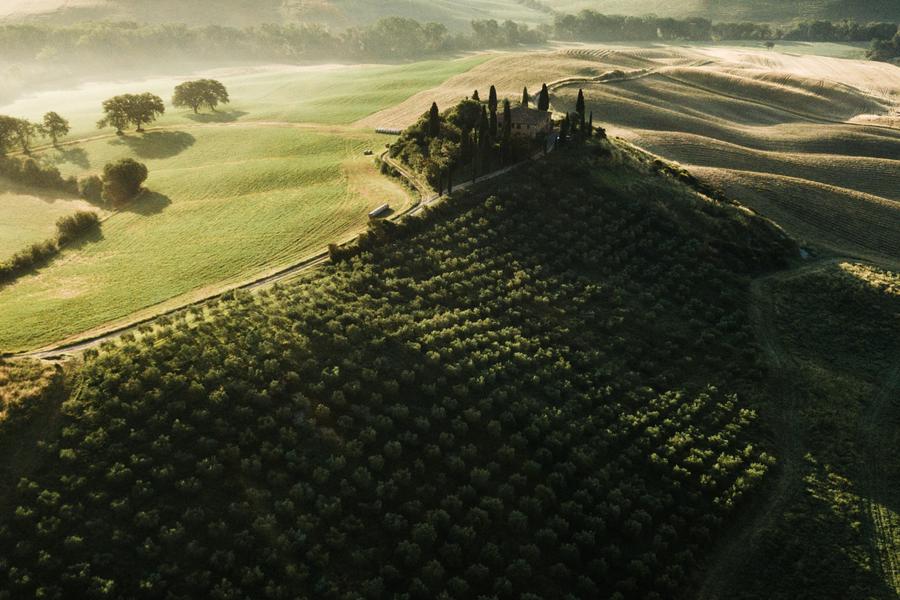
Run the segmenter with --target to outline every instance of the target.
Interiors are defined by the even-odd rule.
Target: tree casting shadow
[[[150,131],[137,136],[133,135],[122,135],[109,143],[113,145],[127,145],[138,157],[150,159],[162,159],[176,156],[194,144],[196,139],[189,133],[178,131]]]
[[[237,121],[240,118],[250,113],[244,111],[234,110],[236,111],[218,111],[210,113],[187,114],[187,118],[199,123],[224,123]]]
[[[52,264],[56,260],[60,257],[62,253],[74,250],[80,250],[89,245],[100,241],[104,239],[102,228],[98,226],[83,234],[77,238],[59,246],[57,250],[33,262],[23,269],[15,273],[9,278],[0,279],[0,290],[11,285],[23,277],[35,275]]]
[[[123,212],[129,212],[145,216],[149,216],[160,213],[173,202],[169,197],[154,191],[145,190],[138,196],[118,209]]]

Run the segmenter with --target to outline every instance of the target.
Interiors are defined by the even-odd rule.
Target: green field
[[[0,189],[14,191],[0,191],[0,246],[0,262],[31,244],[41,242],[56,235],[55,223],[60,217],[72,214],[78,210],[96,210],[84,201],[55,193],[19,193],[16,187],[0,181]]]
[[[486,56],[458,61],[428,62],[398,67],[340,67],[313,69],[270,69],[224,77],[235,103],[215,115],[172,112],[144,134],[114,135],[89,129],[98,116],[99,101],[113,93],[149,89],[169,95],[173,81],[156,80],[128,85],[92,86],[70,93],[65,103],[57,92],[33,99],[29,106],[32,116],[55,106],[71,118],[79,136],[95,138],[38,153],[40,159],[57,165],[66,176],[99,172],[106,163],[129,155],[147,164],[151,174],[145,186],[152,192],[103,222],[101,238],[67,250],[49,266],[0,289],[0,350],[18,350],[38,347],[129,317],[144,316],[289,265],[364,227],[369,209],[386,201],[398,209],[410,200],[403,187],[381,176],[365,150],[378,150],[389,139],[351,123],[484,61]],[[0,222],[29,221],[2,249],[6,252],[52,233],[56,204],[16,197],[0,206]],[[0,113],[23,114],[6,107]]]

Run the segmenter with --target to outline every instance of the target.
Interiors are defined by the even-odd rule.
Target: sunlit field
[[[120,84],[88,85],[79,90],[43,94],[0,109],[0,113],[34,117],[54,108],[71,117],[75,133],[59,148],[44,147],[35,154],[39,160],[56,165],[65,176],[99,173],[107,162],[130,156],[148,165],[150,176],[145,186],[151,192],[104,221],[100,238],[63,251],[51,264],[0,289],[0,350],[21,350],[40,346],[140,314],[145,315],[291,264],[349,236],[365,225],[369,210],[387,201],[398,210],[411,200],[403,187],[381,175],[367,149],[377,153],[391,137],[375,135],[372,128],[351,125],[358,119],[482,62],[488,57],[475,57],[457,61],[431,62],[395,67],[260,68],[221,77],[235,100],[215,113],[194,114],[169,108],[167,115],[142,134],[128,132],[122,137],[92,127],[104,98],[127,91],[154,91],[168,97],[177,81],[160,79]],[[85,206],[80,200],[43,200],[15,194],[1,205],[4,227],[16,230],[0,247],[7,254],[50,235],[57,217]]]

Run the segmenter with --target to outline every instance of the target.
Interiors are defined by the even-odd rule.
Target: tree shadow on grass
[[[137,135],[123,135],[110,142],[111,145],[127,145],[139,158],[152,159],[162,159],[176,156],[193,145],[196,140],[191,134],[179,131],[152,131]]]
[[[57,147],[54,153],[47,155],[48,161],[55,165],[68,163],[83,169],[89,169],[91,165],[88,154],[83,148],[77,147]]]
[[[27,276],[38,274],[40,271],[49,266],[65,252],[80,250],[89,245],[103,240],[104,238],[101,225],[93,228],[89,231],[84,233],[75,239],[54,247],[54,250],[41,256],[26,266],[17,270],[11,275],[0,277],[0,290],[11,285],[20,279]]]
[[[201,113],[195,114],[191,113],[186,115],[187,118],[199,123],[225,123],[237,121],[240,118],[250,113],[243,111],[235,110],[233,111],[218,111],[210,113]]]
[[[144,190],[139,196],[118,209],[123,212],[129,212],[145,216],[149,216],[160,213],[173,202],[169,197],[154,191]]]

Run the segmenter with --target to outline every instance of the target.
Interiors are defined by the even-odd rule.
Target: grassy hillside
[[[900,178],[900,132],[890,125],[900,113],[900,74],[895,67],[829,58],[775,53],[749,49],[700,48],[689,50],[624,51],[627,61],[607,52],[578,54],[583,63],[622,63],[625,70],[642,61],[635,76],[603,83],[580,80],[557,88],[554,105],[573,107],[578,89],[583,87],[596,120],[605,123],[651,151],[697,169],[698,173],[760,212],[775,219],[805,243],[825,249],[881,260],[896,261],[900,247]]]
[[[37,471],[17,487],[14,510],[0,520],[0,583],[12,596],[101,594],[208,597],[443,597],[554,598],[562,588],[575,598],[671,596],[690,591],[709,548],[778,468],[757,416],[765,374],[745,304],[750,276],[784,264],[797,251],[775,227],[737,207],[707,199],[669,176],[658,175],[629,148],[598,143],[545,161],[447,202],[402,226],[375,227],[354,256],[301,283],[228,299],[89,353],[74,396],[64,406],[61,440],[49,446]]]
[[[0,9],[0,18],[18,19],[37,19],[50,22],[69,23],[79,20],[130,20],[154,23],[218,24],[235,26],[292,21],[307,21],[320,22],[335,27],[344,27],[371,23],[385,16],[402,16],[424,21],[437,21],[459,29],[467,28],[472,19],[511,19],[528,23],[538,23],[549,19],[547,12],[525,6],[515,0],[381,0],[374,2],[367,0],[263,0],[259,1],[239,0],[194,0],[190,2],[175,0],[159,0],[149,3],[133,0],[45,0],[36,2],[14,2]]]
[[[770,414],[779,424],[786,451],[783,463],[786,475],[779,484],[771,506],[753,531],[742,539],[721,570],[727,584],[709,587],[706,598],[830,598],[834,597],[895,598],[900,591],[900,466],[895,449],[900,441],[900,343],[900,274],[855,261],[828,261],[761,280],[755,288],[762,301],[759,315],[761,336],[785,382]],[[780,560],[770,560],[776,551]]]
[[[544,0],[543,4],[562,12],[576,12],[583,9],[589,9],[608,14],[640,15],[651,14],[674,17],[695,16],[708,18],[717,21],[733,21],[748,20],[768,22],[785,22],[800,19],[817,19],[832,20],[853,19],[864,22],[875,20],[900,21],[900,7],[893,0],[796,0],[789,2],[778,0],[682,0],[674,1],[650,0]]]
[[[27,246],[44,241],[56,235],[56,221],[61,217],[73,214],[78,211],[91,210],[99,210],[83,200],[54,192],[47,193],[29,189],[25,190],[8,182],[0,181],[0,202],[0,263]]]
[[[34,118],[48,110],[60,110],[73,120],[75,143],[35,154],[42,160],[55,164],[67,175],[98,173],[108,161],[130,156],[147,164],[151,175],[146,185],[153,193],[104,221],[101,239],[67,250],[47,267],[0,289],[0,350],[32,349],[137,314],[148,314],[292,264],[334,242],[342,241],[365,225],[369,210],[387,201],[399,210],[410,200],[402,186],[380,175],[368,150],[379,150],[387,139],[351,122],[484,61],[484,56],[455,61],[431,62],[392,67],[281,68],[222,77],[235,101],[215,115],[173,111],[146,133],[118,136],[92,128],[102,99],[117,93],[148,89],[167,97],[178,80],[166,79],[88,86],[81,90],[37,95],[0,111]],[[68,211],[71,203],[52,203],[17,195],[0,206],[0,222],[29,222],[15,237],[23,242],[38,236],[55,221],[55,210]]]

